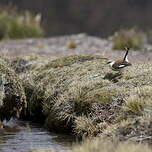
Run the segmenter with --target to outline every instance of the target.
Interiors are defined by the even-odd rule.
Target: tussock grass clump
[[[16,9],[9,8],[11,9],[1,9],[0,14],[0,39],[15,39],[20,38],[37,37],[41,37],[45,34],[40,26],[41,19],[41,15],[33,15],[29,12],[22,13],[22,14],[16,11]]]
[[[125,102],[124,109],[125,111],[130,112],[135,114],[140,115],[145,111],[146,111],[147,107],[149,109],[151,106],[151,112],[152,110],[152,87],[150,86],[143,86],[139,88],[138,87],[132,90],[129,96],[130,97],[127,97]]]
[[[96,120],[97,119],[94,119],[90,116],[81,116],[77,117],[75,121],[76,125],[75,124],[74,132],[80,137],[93,137],[99,134],[100,132],[101,134],[106,127],[107,127],[107,123],[106,122],[102,122],[102,120],[99,124]]]
[[[131,29],[127,30],[121,30],[115,33],[115,35],[113,37],[113,49],[122,50],[126,47],[126,46],[135,50],[137,50],[143,48],[143,47],[146,43],[146,37],[144,33],[136,30],[134,29]]]
[[[26,100],[23,87],[21,81],[15,73],[8,65],[5,61],[1,61],[4,59],[0,59],[0,119],[2,120],[6,119],[8,120],[12,117],[19,117],[19,116],[24,108],[26,107]]]
[[[77,43],[74,41],[69,41],[67,44],[68,49],[75,49],[77,47]]]

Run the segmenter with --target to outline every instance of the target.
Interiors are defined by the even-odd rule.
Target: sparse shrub
[[[67,47],[70,49],[75,49],[77,46],[76,42],[72,41],[71,41],[67,43]]]
[[[137,50],[143,48],[146,42],[146,35],[144,33],[134,29],[130,29],[128,30],[121,30],[115,33],[113,37],[113,49],[122,50],[126,47],[133,48],[131,49]]]
[[[20,13],[19,13],[15,10],[14,10],[15,12],[10,11],[4,9],[0,11],[0,39],[15,39],[20,38],[37,37],[41,37],[45,34],[40,26],[41,19],[41,15],[40,14],[36,15],[35,16],[28,12]]]

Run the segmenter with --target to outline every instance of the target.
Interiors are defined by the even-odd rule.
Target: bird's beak
[[[126,51],[131,49],[128,47],[124,47],[124,48]]]

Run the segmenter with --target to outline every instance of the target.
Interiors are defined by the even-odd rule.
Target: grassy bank
[[[68,56],[55,59],[51,59],[43,57],[33,56],[21,57],[14,60],[13,68],[19,73],[20,78],[24,80],[23,83],[28,104],[27,113],[29,117],[42,121],[43,120],[45,125],[51,130],[62,132],[64,131],[71,132],[80,137],[89,136],[96,136],[100,134],[103,134],[107,136],[115,137],[116,136],[122,140],[130,140],[151,142],[151,125],[152,121],[151,117],[152,111],[152,97],[151,93],[152,89],[151,72],[152,72],[151,63],[143,64],[135,64],[131,67],[126,68],[121,76],[117,74],[117,72],[113,71],[106,65],[107,59],[99,56],[85,55],[74,56]]]
[[[143,149],[146,152],[151,152],[151,147],[146,144],[136,143],[130,142],[121,142],[117,140],[112,141],[110,140],[106,140],[100,137],[100,138],[93,139],[91,140],[87,140],[84,142],[78,145],[73,146],[71,152],[143,152]],[[47,150],[43,149],[29,151],[32,152],[58,152],[58,150],[52,149],[51,148]]]
[[[118,142],[117,140],[113,141],[108,140],[106,141],[105,139],[99,138],[94,139],[96,140],[87,141],[82,144],[83,145],[74,146],[74,147],[72,151],[73,152],[93,152],[91,151],[98,152],[142,152],[144,150],[146,152],[150,152],[151,150],[151,149],[148,145],[144,144],[140,144],[128,142]]]
[[[21,56],[13,59],[11,62],[3,59],[1,59],[2,68],[2,72],[1,80],[5,80],[2,84],[9,81],[12,86],[1,93],[1,103],[7,102],[1,107],[10,107],[8,103],[10,101],[14,104],[19,103],[21,110],[16,110],[22,114],[18,116],[23,119],[29,119],[38,121],[44,124],[49,130],[59,132],[66,132],[75,134],[78,137],[90,137],[99,136],[110,137],[110,139],[116,139],[123,141],[132,141],[150,143],[152,142],[152,82],[151,76],[152,72],[152,63],[147,63],[133,64],[132,66],[124,69],[122,76],[116,72],[111,70],[106,63],[109,60],[100,56],[90,55],[78,55],[55,58],[42,57],[34,55],[29,55],[27,56]],[[95,144],[98,147],[96,151],[100,151],[99,146],[101,141],[100,138],[85,151],[91,151]],[[85,150],[86,143],[81,147],[73,150],[77,152]],[[25,107],[24,105],[27,100],[26,114],[22,112]],[[4,110],[0,109],[2,119],[3,117],[7,118],[3,112]],[[7,98],[8,94],[6,90],[10,90],[12,95]],[[10,114],[7,111],[7,116],[11,117],[16,111]],[[121,145],[118,144],[117,150],[121,149]],[[12,98],[17,94],[18,100]],[[140,145],[133,145],[138,148],[140,149]],[[127,147],[128,142],[122,144]],[[11,108],[7,110],[12,112]]]

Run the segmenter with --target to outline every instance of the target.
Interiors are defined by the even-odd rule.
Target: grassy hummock
[[[151,117],[152,111],[151,93],[152,87],[152,81],[151,77],[152,71],[152,63],[140,63],[126,68],[121,76],[115,71],[113,71],[106,65],[107,59],[100,56],[88,55],[76,55],[72,56],[66,56],[55,59],[43,57],[26,57],[26,64],[28,68],[22,69],[19,64],[15,64],[16,68],[22,70],[18,72],[21,79],[24,80],[23,84],[27,100],[27,116],[42,122],[51,130],[62,132],[71,132],[80,137],[104,135],[123,140],[129,140],[151,142],[151,128],[152,121]],[[16,59],[20,62],[20,56]]]
[[[2,120],[7,119],[8,120],[12,117],[18,117],[24,119],[29,119],[38,121],[44,124],[48,129],[52,131],[73,133],[78,137],[97,137],[97,138],[86,141],[80,145],[76,146],[72,149],[73,152],[90,151],[100,152],[101,150],[107,152],[124,151],[137,152],[143,151],[150,152],[151,150],[147,144],[152,144],[152,88],[152,63],[138,63],[124,69],[121,75],[117,72],[110,69],[107,64],[108,59],[95,55],[75,55],[56,58],[52,57],[33,55],[20,56],[10,60],[0,57],[0,119]]]

